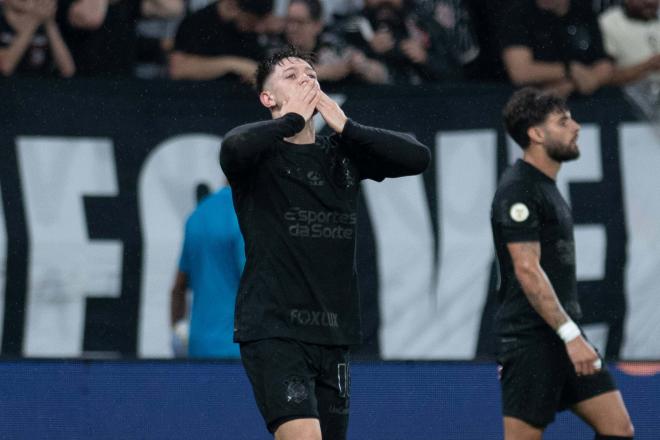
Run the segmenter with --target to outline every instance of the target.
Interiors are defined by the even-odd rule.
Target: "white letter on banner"
[[[660,321],[657,316],[660,300],[660,172],[660,140],[657,129],[647,123],[630,123],[622,125],[620,133],[620,151],[623,180],[623,195],[628,230],[628,260],[626,276],[626,286],[628,309],[621,357],[627,359],[660,359]]]
[[[490,207],[497,183],[497,143],[495,130],[473,130],[439,133],[436,137],[437,186],[439,217],[439,277],[436,292],[435,316],[429,342],[434,344],[430,348],[435,358],[452,359],[469,359],[475,356],[482,313],[487,296],[491,269],[494,258],[490,220]]]
[[[494,131],[470,131],[437,135],[436,158],[438,165],[438,187],[441,230],[439,238],[439,286],[434,286],[434,244],[431,221],[422,178],[418,176],[391,180],[380,183],[366,182],[365,192],[377,243],[381,314],[381,353],[384,359],[409,359],[474,358],[482,310],[487,294],[490,266],[493,259],[489,221],[489,207],[495,186],[496,140]]]
[[[172,357],[170,342],[170,291],[178,265],[186,219],[196,206],[196,186],[204,183],[213,191],[227,183],[219,165],[218,156],[222,139],[217,136],[205,134],[191,134],[172,138],[158,145],[145,160],[139,181],[139,195],[141,226],[144,241],[143,252],[144,263],[142,280],[138,342],[138,357]]]
[[[396,179],[387,179],[380,183],[368,180],[364,182],[363,186],[373,228],[376,244],[379,281],[380,327],[381,356],[385,359],[398,359],[419,357],[419,352],[424,352],[424,347],[418,347],[417,343],[429,324],[429,309],[433,263],[433,247],[434,243],[431,220],[422,176],[413,176]]]
[[[85,298],[89,296],[104,297],[119,297],[122,250],[121,243],[103,240],[89,241],[82,196],[116,196],[118,191],[112,142],[108,139],[77,138],[21,137],[17,141],[19,165],[26,201],[26,213],[31,244],[30,250],[25,342],[24,351],[25,356],[81,356],[84,327]]]
[[[599,127],[592,124],[586,124],[581,127],[578,143],[581,155],[579,159],[564,163],[557,177],[557,185],[565,200],[571,205],[569,187],[571,183],[602,181],[603,177]],[[605,226],[601,224],[576,224],[574,230],[576,253],[576,260],[577,280],[582,281],[602,280],[605,276],[605,271],[607,236]],[[595,346],[603,353],[605,352],[607,333],[606,325],[601,323],[582,326],[585,332]],[[509,137],[509,157],[514,158],[521,156],[521,149]]]

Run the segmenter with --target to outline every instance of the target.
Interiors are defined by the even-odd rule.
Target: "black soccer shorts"
[[[257,405],[266,423],[268,430],[272,433],[283,423],[294,419],[305,418],[319,418],[323,439],[345,440],[348,426],[350,389],[349,352],[348,347],[318,345],[287,339],[273,338],[241,343],[241,357],[245,370],[252,385]]]
[[[501,353],[498,357],[502,395],[503,415],[519,419],[537,428],[544,428],[554,420],[556,412],[564,410],[580,402],[604,393],[618,389],[604,362],[601,370],[593,375],[583,376],[577,375],[565,349],[565,345],[559,338],[549,337],[541,337],[533,343]]]

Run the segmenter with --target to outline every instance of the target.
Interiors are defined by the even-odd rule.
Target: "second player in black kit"
[[[523,149],[525,155],[503,173],[492,203],[491,220],[494,242],[500,269],[499,308],[496,318],[496,329],[499,341],[499,354],[505,439],[540,439],[546,426],[553,421],[557,411],[571,409],[596,430],[596,439],[632,439],[632,426],[621,397],[608,370],[575,322],[582,316],[577,293],[576,258],[571,209],[558,190],[555,179],[562,163],[579,158],[577,142],[579,128],[562,99],[528,87],[515,93],[503,111],[508,132]]]
[[[237,298],[235,318],[235,340],[241,344],[241,358],[252,384],[257,403],[270,431],[275,433],[277,439],[304,438],[345,439],[349,405],[349,346],[360,343],[361,338],[356,253],[357,207],[361,181],[365,179],[380,181],[386,178],[418,174],[425,170],[430,160],[429,150],[409,135],[365,126],[346,118],[336,104],[319,89],[313,69],[301,54],[284,52],[275,55],[261,64],[258,80],[262,103],[270,108],[274,119],[245,125],[234,129],[225,136],[221,151],[221,165],[232,187],[235,207],[246,246],[246,263]],[[328,137],[315,135],[311,115],[315,108],[336,133]],[[307,113],[288,110],[296,90],[306,95]],[[303,438],[302,433],[313,432],[315,436]]]

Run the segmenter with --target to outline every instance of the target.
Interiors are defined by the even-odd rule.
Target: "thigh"
[[[572,407],[573,412],[581,418],[597,432],[603,434],[609,435],[628,436],[632,438],[633,432],[632,423],[620,393],[618,390],[609,391],[579,402]]]
[[[501,370],[502,403],[504,416],[518,419],[535,428],[543,430],[548,424],[552,422],[558,409],[567,371],[566,356],[562,356],[557,344],[540,340],[533,343],[502,354],[498,357]]]
[[[305,419],[298,419],[290,420],[279,425],[274,433],[275,440],[323,440],[318,419]]]
[[[317,406],[315,377],[316,373],[309,363],[308,355],[298,342],[281,339],[265,339],[241,344],[241,357],[245,370],[252,385],[257,404],[270,432],[274,432],[282,424],[291,420],[309,418],[319,418]]]
[[[543,430],[535,427],[519,419],[510,417],[504,417],[504,440],[542,440]]]
[[[350,402],[350,373],[349,350],[343,347],[325,347],[323,351],[322,368],[316,384],[316,392],[323,439],[340,440],[345,440],[348,427]]]

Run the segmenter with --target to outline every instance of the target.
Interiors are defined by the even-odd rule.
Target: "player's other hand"
[[[577,375],[592,375],[600,370],[600,359],[594,348],[580,335],[566,344],[566,349],[569,357],[576,371]]]
[[[316,107],[319,112],[330,128],[337,133],[342,133],[347,120],[347,118],[339,105],[323,92],[320,92],[320,98]]]
[[[296,113],[302,116],[306,122],[310,120],[313,115],[321,96],[320,87],[318,81],[309,79],[304,81],[303,81],[296,86],[287,100],[282,105],[281,110],[281,114],[284,115],[288,113]]]
[[[185,357],[188,355],[189,335],[189,324],[186,320],[182,319],[175,323],[172,329],[171,340],[174,357],[179,358]]]

